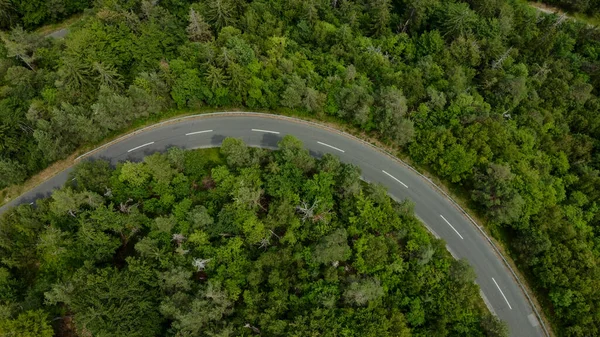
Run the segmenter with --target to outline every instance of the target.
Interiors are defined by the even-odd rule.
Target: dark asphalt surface
[[[226,137],[242,138],[250,146],[276,148],[278,141],[288,133],[300,139],[313,155],[331,153],[339,156],[342,161],[360,166],[365,181],[381,183],[387,187],[390,195],[396,199],[410,199],[414,202],[416,215],[438,236],[445,240],[448,248],[455,257],[467,259],[477,272],[477,281],[491,309],[509,325],[511,336],[527,337],[544,336],[532,309],[518,284],[486,239],[474,225],[437,189],[408,167],[366,144],[355,139],[328,129],[286,119],[263,117],[256,115],[220,115],[189,119],[144,130],[99,150],[85,158],[104,158],[114,163],[126,160],[138,161],[149,154],[176,146],[188,149],[219,146]],[[10,206],[31,202],[38,198],[48,196],[52,190],[61,186],[66,182],[70,168],[57,175],[8,204],[0,208],[0,215]]]

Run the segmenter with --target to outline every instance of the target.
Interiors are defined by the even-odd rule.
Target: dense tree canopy
[[[464,192],[495,234],[506,241],[513,257],[527,276],[560,335],[571,336],[600,335],[600,211],[600,158],[598,150],[600,134],[600,33],[594,26],[537,11],[519,0],[397,0],[279,1],[275,0],[129,1],[98,0],[64,40],[44,39],[26,29],[57,15],[49,5],[0,0],[0,17],[11,17],[0,36],[0,188],[21,182],[54,161],[65,157],[80,145],[99,140],[130,125],[134,121],[161,114],[168,109],[194,109],[205,106],[292,111],[317,117],[327,116],[344,122],[398,146],[416,162]],[[151,173],[126,167],[122,183],[143,184]],[[234,166],[246,165],[253,159],[233,142],[227,151],[243,155],[229,163]],[[44,4],[64,4],[64,14],[89,3],[56,1]],[[303,173],[313,169],[313,161],[298,161]],[[75,205],[86,198],[69,197]],[[592,9],[595,2],[579,1]],[[156,200],[155,207],[170,205]]]
[[[54,327],[57,336],[196,336],[248,336],[258,334],[272,336],[498,336],[506,336],[506,326],[484,309],[473,270],[465,261],[452,259],[441,240],[433,238],[414,217],[408,200],[398,205],[387,196],[381,186],[370,186],[359,181],[359,170],[328,154],[303,168],[292,163],[306,160],[308,153],[298,141],[286,135],[275,152],[249,148],[238,139],[226,139],[216,160],[205,155],[206,151],[186,151],[172,147],[167,154],[152,154],[139,163],[124,162],[113,169],[104,161],[86,162],[76,167],[71,182],[46,199],[12,209],[0,218],[0,332],[4,336],[52,336]]]
[[[25,1],[17,0],[0,0],[0,29],[16,25],[22,25],[28,28],[33,28],[44,24],[57,22],[75,13],[81,12],[92,4],[94,0],[29,0]]]

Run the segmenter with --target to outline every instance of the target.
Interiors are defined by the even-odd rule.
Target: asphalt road
[[[144,156],[176,146],[188,149],[219,146],[225,137],[235,137],[243,139],[250,146],[276,148],[278,142],[283,136],[290,134],[300,139],[313,155],[318,156],[327,153],[335,154],[344,162],[355,164],[361,168],[363,179],[370,182],[378,182],[387,186],[390,195],[396,199],[410,199],[415,202],[415,213],[435,235],[445,240],[450,251],[456,258],[466,258],[477,272],[477,282],[490,309],[509,325],[511,336],[531,337],[544,335],[530,305],[518,284],[481,232],[471,223],[455,205],[430,183],[405,165],[355,138],[335,132],[330,129],[292,120],[255,115],[228,115],[218,114],[207,117],[188,119],[144,130],[98,150],[85,158],[104,158],[114,163],[126,160],[140,161]],[[32,202],[38,198],[48,196],[51,191],[65,183],[71,169],[67,169],[8,204],[0,208],[0,214],[13,205]]]

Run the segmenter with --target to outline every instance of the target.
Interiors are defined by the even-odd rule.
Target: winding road
[[[370,182],[379,182],[386,186],[390,195],[397,200],[408,198],[415,202],[415,213],[435,235],[445,240],[448,249],[457,258],[466,258],[474,268],[483,298],[490,309],[500,318],[508,323],[511,336],[533,337],[546,335],[538,319],[516,279],[480,229],[440,190],[411,168],[382,151],[351,136],[327,127],[286,117],[252,113],[215,113],[180,119],[160,124],[134,132],[83,156],[83,158],[104,158],[113,163],[126,160],[140,161],[144,156],[176,146],[188,149],[219,146],[226,137],[242,138],[248,145],[266,148],[276,148],[278,141],[285,135],[292,135],[300,139],[313,155],[318,156],[327,153],[335,154],[344,162],[355,164],[361,168],[363,179]],[[12,206],[24,203],[31,203],[36,199],[48,196],[53,189],[60,187],[66,183],[71,167],[0,208],[0,215]]]

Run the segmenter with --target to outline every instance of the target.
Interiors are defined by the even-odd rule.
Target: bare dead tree
[[[261,248],[266,249],[270,244],[270,236],[268,236],[264,238],[260,241],[260,245],[259,248]]]
[[[503,63],[509,55],[512,49],[512,47],[510,47],[503,55],[499,57],[496,61],[492,62],[492,69],[495,69],[502,66]]]
[[[319,200],[318,199],[313,202],[312,206],[309,206],[308,203],[303,201],[302,204],[296,207],[297,211],[298,212],[303,215],[302,220],[302,221],[306,221],[308,219],[312,219],[314,216],[314,211],[319,202]]]
[[[177,233],[172,235],[172,241],[174,241],[180,246],[186,239],[186,238],[183,234]]]
[[[247,322],[244,326],[244,328],[248,328],[252,330],[255,334],[261,334],[260,330],[256,327],[253,326],[248,323]]]
[[[271,243],[270,241],[272,236],[278,237],[276,238],[281,239],[280,237],[271,230],[269,230],[270,234],[262,239],[260,242],[260,244],[259,248],[263,248],[266,249],[269,245],[270,247]]]
[[[197,258],[193,260],[192,264],[195,268],[196,267],[198,272],[202,271],[206,268],[206,264],[212,260],[213,259],[201,259]]]
[[[548,73],[552,72],[551,71],[545,62],[543,65],[539,67],[539,69],[534,76],[534,78],[538,78],[545,77]]]
[[[278,235],[271,230],[269,230],[271,234],[279,239],[281,239]]]
[[[561,14],[553,25],[553,28],[556,28],[562,24],[568,17],[566,12]]]
[[[130,213],[132,207],[136,205],[128,205],[129,201],[130,202],[134,200],[130,198],[124,203],[120,203],[120,204],[119,208],[122,213]]]
[[[406,21],[403,25],[398,25],[397,30],[398,33],[405,33],[408,26],[415,13],[415,9],[413,8],[411,11],[411,13]]]
[[[112,190],[110,188],[106,187],[105,186],[106,192],[104,194],[105,197],[112,197]]]

